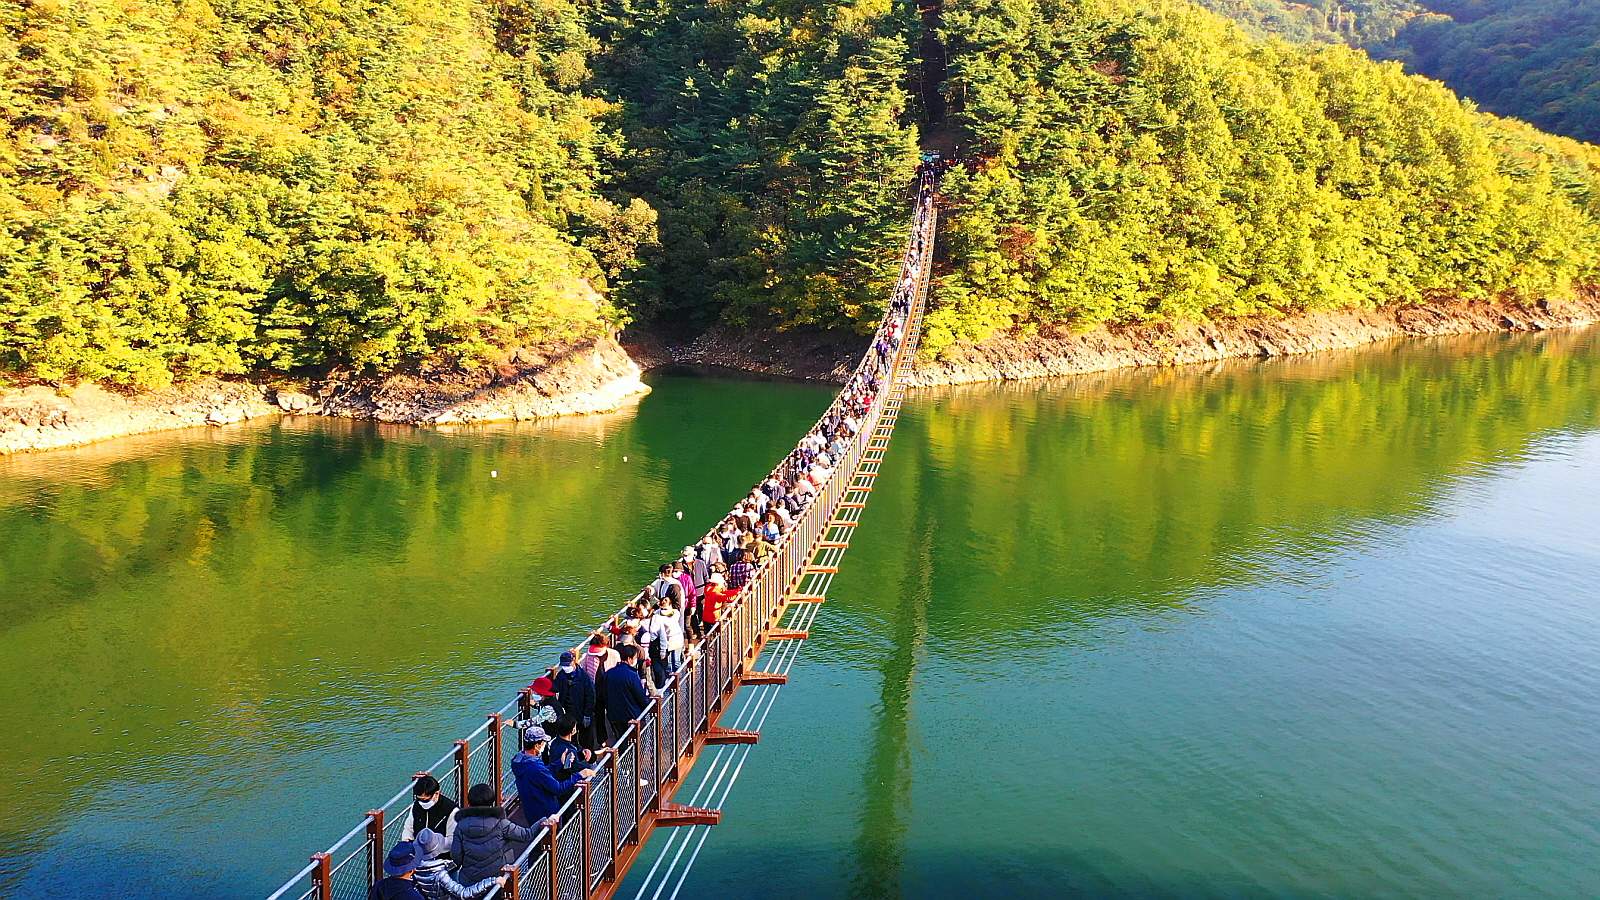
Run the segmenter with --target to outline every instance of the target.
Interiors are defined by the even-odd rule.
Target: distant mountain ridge
[[[1251,33],[1301,42],[1344,42],[1367,50],[1377,58],[1402,60],[1411,70],[1442,81],[1490,112],[1526,120],[1545,130],[1593,143],[1600,142],[1600,0],[1377,0],[1349,4],[1326,0],[1310,4],[1280,0],[1198,0],[1202,5],[1243,24]]]

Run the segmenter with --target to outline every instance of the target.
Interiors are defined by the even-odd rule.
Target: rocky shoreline
[[[1479,333],[1536,331],[1590,325],[1600,321],[1600,294],[1590,291],[1559,303],[1542,301],[1532,307],[1504,301],[1467,301],[1359,310],[1338,310],[1279,317],[1250,317],[1216,321],[1099,327],[1079,334],[1061,330],[995,337],[980,343],[950,348],[937,359],[919,362],[912,376],[913,386],[931,386],[1074,375],[1137,366],[1169,366],[1242,358],[1265,358],[1346,349],[1390,339]]]
[[[160,391],[124,393],[84,384],[62,392],[43,384],[0,390],[0,455],[70,448],[118,437],[186,427],[221,426],[272,415],[318,415],[417,425],[434,425],[523,420],[614,411],[650,390],[640,379],[642,370],[610,334],[580,342],[517,351],[493,372],[435,369],[377,379],[331,379],[314,384],[269,383],[208,379]]]
[[[776,376],[842,382],[866,346],[866,337],[815,330],[741,331],[714,329],[688,345],[674,346],[648,334],[609,335],[570,344],[518,350],[494,372],[430,369],[378,379],[330,379],[311,386],[210,380],[161,391],[125,394],[86,384],[62,393],[42,384],[0,391],[0,455],[67,448],[123,436],[185,427],[222,426],[267,415],[323,415],[417,425],[437,425],[522,420],[615,411],[650,390],[640,379],[645,370],[677,364],[717,366]],[[1590,291],[1565,301],[1527,306],[1501,301],[1470,301],[1216,321],[1099,327],[1078,334],[1062,329],[996,336],[980,343],[960,345],[915,366],[912,385],[931,386],[1071,375],[1137,366],[1169,366],[1237,358],[1282,356],[1348,348],[1393,338],[1576,327],[1600,322],[1600,294]]]

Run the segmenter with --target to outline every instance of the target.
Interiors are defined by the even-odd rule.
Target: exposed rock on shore
[[[566,345],[517,350],[494,371],[436,368],[379,379],[334,379],[312,386],[290,387],[210,380],[161,391],[129,395],[86,384],[61,393],[42,384],[0,391],[0,455],[70,447],[121,436],[183,427],[224,426],[263,415],[315,414],[421,425],[517,420],[612,411],[650,390],[640,379],[642,369],[678,363],[727,367],[780,376],[842,382],[866,347],[866,337],[814,330],[738,332],[717,328],[688,346],[672,346],[649,336],[626,336],[627,351],[611,335]],[[912,384],[924,386],[1068,375],[1133,366],[1186,364],[1234,358],[1279,356],[1346,348],[1397,337],[1547,329],[1600,323],[1600,295],[1589,293],[1561,303],[1524,306],[1506,302],[1480,301],[1203,322],[1101,327],[1077,334],[1065,330],[1003,335],[975,344],[958,346],[916,366]]]
[[[257,385],[206,380],[179,388],[134,394],[114,392],[95,385],[80,385],[61,393],[43,384],[0,391],[0,454],[65,448],[132,434],[179,428],[231,424],[278,411],[266,401],[264,390]]]
[[[153,392],[123,393],[85,384],[60,392],[46,385],[34,385],[0,391],[0,455],[72,447],[123,436],[177,428],[230,425],[263,415],[308,414],[363,418],[407,424],[438,424],[517,420],[610,411],[649,390],[640,380],[641,370],[610,335],[569,344],[516,351],[495,371],[438,369],[380,379],[332,380],[304,389],[210,380]]]
[[[322,385],[321,413],[407,424],[447,424],[528,419],[611,411],[650,390],[640,379],[642,370],[611,335],[552,347],[518,349],[493,373],[436,367],[376,380],[333,381]]]
[[[948,349],[937,359],[918,362],[911,384],[925,386],[1070,375],[1125,367],[1187,364],[1234,358],[1282,356],[1348,348],[1392,338],[1508,331],[1529,331],[1600,323],[1600,296],[1588,293],[1563,303],[1526,306],[1508,302],[1477,301],[1359,310],[1340,310],[1281,317],[1253,317],[1219,321],[1102,327],[1076,334],[1064,330],[1026,335],[1001,335],[979,343]]]
[[[650,335],[625,334],[623,338],[629,353],[648,369],[675,364],[715,366],[781,377],[840,382],[845,381],[869,345],[869,337],[845,332],[800,328],[778,331],[767,329],[738,330],[718,325],[688,345],[670,345]]]
[[[1505,331],[1526,331],[1591,324],[1600,321],[1600,295],[1588,293],[1562,303],[1524,306],[1508,302],[1478,301],[1321,312],[1279,317],[1253,317],[1218,321],[1098,327],[1078,334],[1065,329],[999,335],[979,343],[951,347],[935,359],[919,360],[911,384],[925,386],[1070,375],[1127,367],[1188,364],[1234,358],[1281,356],[1348,348],[1391,338]],[[647,357],[647,365],[680,364],[712,365],[768,374],[842,382],[866,348],[867,338],[806,330],[739,332],[718,328],[688,346],[670,347],[644,339],[628,348]]]

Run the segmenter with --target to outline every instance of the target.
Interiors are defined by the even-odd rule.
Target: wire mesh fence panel
[[[520,750],[521,732],[513,722],[507,721],[502,724],[502,745],[501,778],[503,799],[508,805],[517,794],[516,783],[511,766],[511,762]]]
[[[384,848],[390,848],[400,841],[411,811],[410,797],[404,802],[397,804],[391,809],[385,809],[384,834]]]
[[[668,694],[662,697],[659,714],[659,742],[656,747],[656,770],[658,777],[664,777],[673,757],[672,749],[675,745],[676,739],[675,727],[677,716],[672,694]]]
[[[618,848],[637,823],[636,814],[640,786],[637,762],[638,758],[638,742],[631,742],[618,754],[615,772],[617,790],[616,831],[615,844]]]
[[[532,855],[525,870],[519,879],[519,899],[524,900],[551,900],[551,885],[550,870],[551,860],[549,850],[539,850]]]
[[[604,875],[611,860],[614,846],[611,797],[613,776],[608,772],[601,772],[592,780],[588,798],[588,812],[587,816],[590,884],[595,886]]]
[[[482,743],[470,751],[468,757],[468,770],[472,775],[473,783],[486,783],[493,784],[492,775],[497,768],[497,764],[494,757],[494,742],[487,734]]]
[[[462,795],[461,771],[459,765],[452,765],[441,774],[436,774],[437,779],[440,783],[442,795],[458,801]]]
[[[658,774],[655,736],[656,713],[651,713],[642,719],[636,743],[638,750],[638,761],[641,797],[639,808],[645,810],[657,795]]]
[[[575,816],[562,822],[557,835],[555,863],[557,867],[556,884],[558,891],[556,900],[580,900],[585,894],[585,879],[586,863],[583,853],[583,817]]]
[[[363,840],[345,858],[334,861],[330,879],[330,894],[334,900],[366,900],[371,884],[372,860],[370,854],[370,845]]]
[[[693,698],[696,691],[697,672],[691,672],[680,685],[674,700],[677,708],[676,723],[676,743],[674,747],[676,753],[681,756],[684,752],[685,738],[693,733]]]

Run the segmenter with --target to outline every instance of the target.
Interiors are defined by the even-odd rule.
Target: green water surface
[[[1300,359],[914,393],[830,600],[680,897],[1596,897],[1600,886],[1600,332],[1422,341]],[[426,764],[723,510],[780,455],[830,398],[823,386],[666,376],[635,411],[553,424],[437,432],[313,421],[157,436],[0,463],[0,751],[14,775],[0,805],[0,897],[259,897]]]

